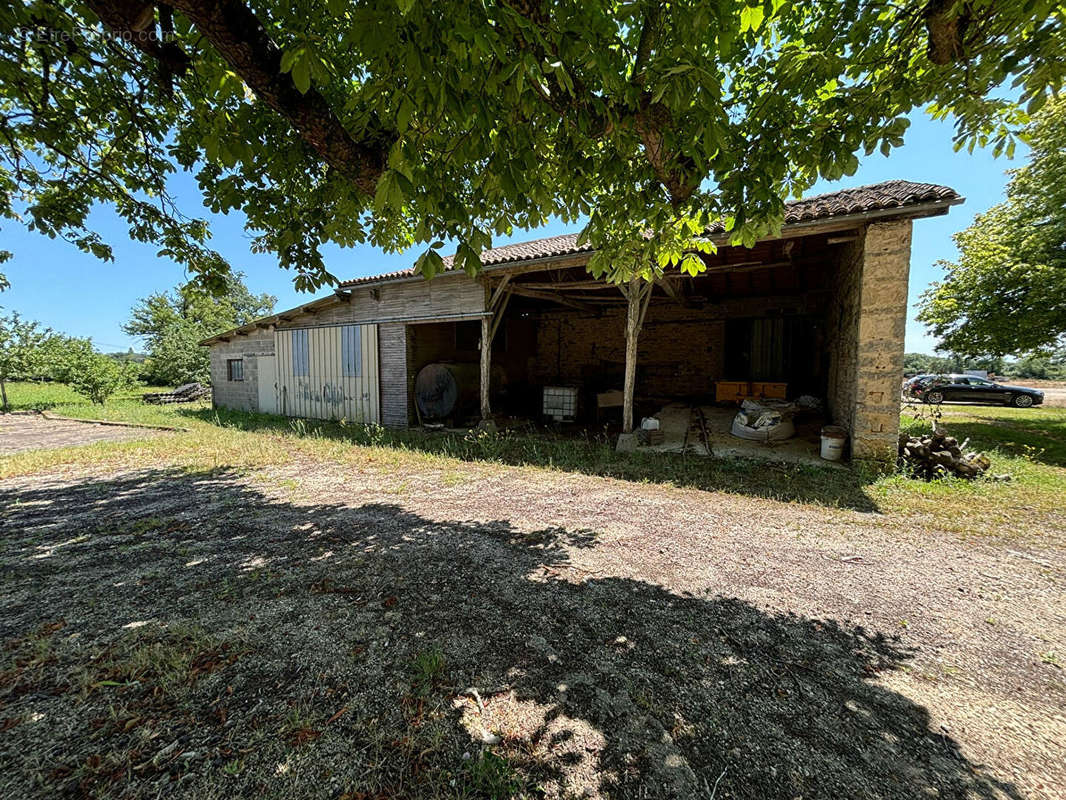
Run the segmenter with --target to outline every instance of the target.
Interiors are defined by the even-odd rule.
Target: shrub
[[[58,380],[66,383],[77,393],[88,399],[93,403],[103,405],[112,394],[135,385],[136,365],[120,364],[110,357],[95,351],[89,339],[66,339],[55,355],[55,374]]]

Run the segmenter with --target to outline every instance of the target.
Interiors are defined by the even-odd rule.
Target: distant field
[[[174,414],[158,406],[145,405],[140,398],[144,393],[166,391],[173,387],[160,387],[142,386],[114,395],[103,405],[94,405],[64,384],[39,382],[14,382],[6,385],[11,411],[50,411],[58,415],[67,415],[76,417],[128,421],[152,424],[174,425]],[[206,407],[210,403],[198,403],[191,406],[198,408]]]
[[[51,383],[16,382],[7,384],[6,389],[11,409],[15,411],[26,410],[40,410],[52,408],[60,404],[81,403],[86,402],[65,384]]]

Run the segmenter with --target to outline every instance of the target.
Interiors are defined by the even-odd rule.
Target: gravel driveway
[[[103,441],[127,441],[162,435],[162,431],[140,427],[51,419],[32,413],[0,414],[0,455],[29,450],[58,448],[83,445]]]
[[[667,798],[1059,798],[1066,795],[1065,558],[1061,528],[1024,542],[968,540],[880,515],[526,469],[464,465],[461,471],[395,472],[385,463],[355,467],[305,461],[249,473],[143,470],[101,475],[87,471],[16,478],[0,484],[5,658],[0,680],[0,796],[156,796],[177,787],[193,797],[448,797],[565,796]]]

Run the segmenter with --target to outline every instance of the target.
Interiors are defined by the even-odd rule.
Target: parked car
[[[904,383],[903,390],[905,396],[916,398],[931,404],[938,404],[947,401],[955,401],[971,403],[1000,403],[1020,408],[1026,408],[1043,403],[1044,395],[1042,391],[1027,387],[1001,384],[989,379],[965,374],[918,375]]]

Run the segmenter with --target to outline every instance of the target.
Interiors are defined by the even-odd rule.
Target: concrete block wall
[[[258,411],[258,357],[274,357],[274,332],[270,330],[258,330],[246,336],[236,336],[228,342],[217,343],[210,348],[210,370],[212,389],[213,406],[249,411]],[[243,381],[229,381],[227,363],[231,359],[243,359]]]

